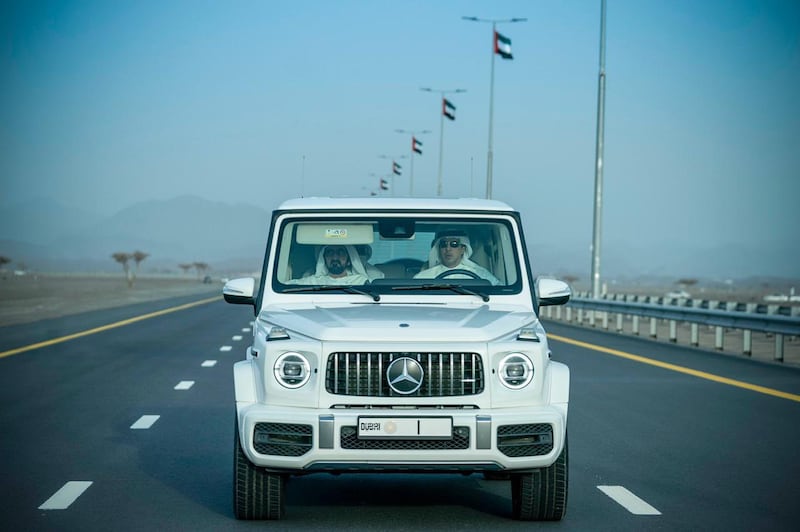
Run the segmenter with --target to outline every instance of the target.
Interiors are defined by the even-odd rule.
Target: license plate
[[[452,417],[425,417],[421,418],[401,417],[390,418],[386,417],[358,417],[358,438],[374,438],[386,439],[390,438],[409,439],[452,439]]]

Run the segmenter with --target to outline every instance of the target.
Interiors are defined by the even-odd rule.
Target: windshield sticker
[[[338,239],[347,238],[347,228],[341,228],[339,229],[326,229],[325,234],[325,238],[336,238]]]

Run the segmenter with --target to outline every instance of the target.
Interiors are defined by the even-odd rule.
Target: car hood
[[[471,341],[486,342],[516,332],[522,327],[536,325],[536,316],[529,309],[517,308],[480,306],[400,305],[380,305],[305,306],[294,308],[284,306],[262,309],[259,320],[323,341],[368,341],[459,342]]]

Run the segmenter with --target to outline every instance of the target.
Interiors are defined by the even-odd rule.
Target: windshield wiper
[[[283,293],[296,293],[307,292],[328,291],[339,290],[347,293],[364,295],[370,297],[376,302],[380,301],[380,295],[376,293],[356,288],[351,286],[341,285],[321,285],[317,286],[307,286],[284,289]]]
[[[445,283],[439,284],[427,284],[421,285],[399,286],[392,287],[392,290],[449,290],[464,295],[473,295],[481,298],[484,302],[488,302],[490,299],[488,295],[480,292],[471,290],[460,285]]]

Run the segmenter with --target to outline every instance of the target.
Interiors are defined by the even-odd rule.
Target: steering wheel
[[[462,269],[450,269],[441,273],[434,278],[437,279],[443,279],[455,275],[465,275],[473,279],[483,279],[478,275],[470,270]]]

